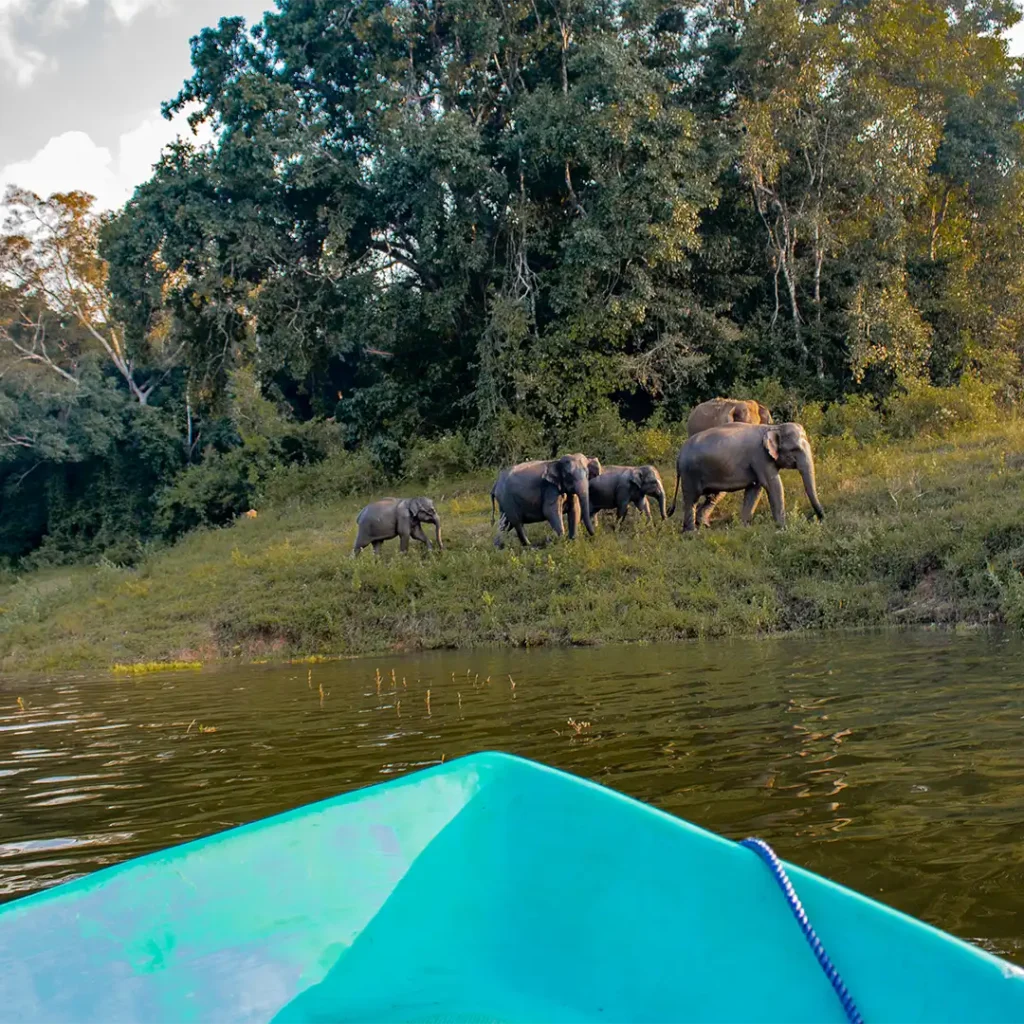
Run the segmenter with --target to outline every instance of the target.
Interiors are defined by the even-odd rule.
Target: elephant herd
[[[529,546],[524,526],[546,521],[558,537],[564,534],[563,516],[568,518],[568,538],[574,538],[581,518],[588,533],[594,534],[593,517],[597,512],[615,510],[620,523],[631,503],[651,521],[649,498],[656,500],[662,520],[673,515],[681,491],[686,533],[707,525],[717,502],[725,492],[744,491],[741,521],[748,526],[764,490],[777,526],[785,526],[784,492],[779,470],[799,470],[811,506],[819,519],[825,515],[816,492],[814,458],[805,430],[799,423],[774,423],[768,409],[754,401],[716,398],[695,407],[687,423],[688,438],[678,453],[672,505],[666,509],[666,494],[659,472],[654,466],[603,466],[598,459],[577,453],[554,459],[521,463],[502,471],[491,489],[492,525],[499,511],[496,546],[503,546],[505,534],[514,530],[522,545]],[[370,543],[378,555],[384,541],[398,536],[404,553],[411,538],[432,546],[422,527],[432,523],[438,548],[443,549],[438,513],[431,498],[385,498],[363,507],[357,518],[358,531],[353,556]]]

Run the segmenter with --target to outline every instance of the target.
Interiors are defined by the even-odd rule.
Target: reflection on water
[[[783,856],[1024,964],[1024,644],[1019,639],[893,634],[646,647],[450,653],[314,665],[238,667],[139,678],[5,679],[0,685],[0,900],[22,895],[116,862],[473,751],[492,748],[518,753],[590,777],[734,839],[753,834],[770,840]]]

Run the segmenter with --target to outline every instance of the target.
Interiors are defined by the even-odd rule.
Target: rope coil
[[[755,852],[767,864],[786,899],[790,908],[821,968],[830,982],[843,1008],[849,1024],[864,1024],[852,997],[811,924],[785,869],[772,847],[761,839],[750,837],[743,840],[738,844]]]

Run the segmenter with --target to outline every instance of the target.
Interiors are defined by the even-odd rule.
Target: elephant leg
[[[530,547],[530,542],[522,525],[520,524],[515,524],[513,528],[522,546],[526,547]]]
[[[723,494],[719,492],[705,495],[701,500],[697,514],[700,525],[705,527],[709,525],[710,518],[713,513],[715,508],[722,498]]]
[[[684,507],[684,513],[683,532],[693,532],[701,525],[695,514],[695,510],[698,498],[697,494],[691,493],[690,494],[684,486],[682,494],[682,499]]]
[[[408,551],[410,532],[402,532],[399,534],[400,540],[400,551],[404,553]]]
[[[653,518],[651,513],[649,501],[646,495],[638,501],[634,503],[639,511],[644,515],[647,521],[648,525],[653,525]]]
[[[379,540],[371,542],[375,556],[380,557],[382,554],[382,548],[383,542]]]
[[[361,538],[357,537],[352,550],[352,558],[358,557],[362,549],[362,548],[366,546],[366,542],[362,541]]]
[[[741,521],[743,525],[749,526],[761,497],[762,489],[759,484],[752,484],[745,489],[741,515]]]
[[[776,524],[780,527],[785,527],[785,507],[784,488],[780,476],[777,471],[769,475],[765,483],[772,514]]]
[[[627,497],[620,499],[617,505],[616,526],[620,526],[624,520],[628,512],[629,504],[629,498]]]
[[[425,544],[428,550],[431,550],[433,545],[424,532],[420,523],[416,522],[412,527],[410,533],[411,537]]]

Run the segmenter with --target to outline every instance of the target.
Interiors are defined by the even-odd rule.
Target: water
[[[773,843],[782,856],[1024,964],[1024,640],[935,634],[885,634],[645,647],[449,653],[308,665],[229,667],[124,680],[105,675],[54,680],[6,678],[0,684],[0,900],[14,898],[119,861],[477,750],[502,748],[587,776],[732,838],[755,834]]]

